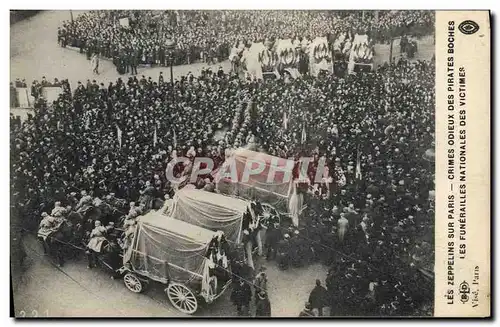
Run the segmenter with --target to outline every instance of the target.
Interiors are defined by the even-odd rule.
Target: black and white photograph
[[[467,279],[468,292],[452,260],[465,259],[465,224],[459,205],[466,174],[459,148],[465,119],[465,76],[475,69],[460,65],[457,40],[457,59],[436,61],[437,50],[450,57],[450,38],[477,38],[490,27],[464,18],[438,29],[435,10],[150,10],[10,10],[10,273],[14,318],[193,317],[240,318],[435,317],[435,299],[474,306],[474,279]],[[456,176],[450,195],[438,198],[447,209],[443,217],[448,240],[436,247],[437,141],[451,148],[442,150],[443,178]],[[439,116],[449,137],[436,138],[436,105],[445,100],[448,112]],[[445,277],[457,274],[448,292],[436,292],[438,264]],[[436,80],[446,81],[449,94],[436,96]],[[481,267],[481,282],[490,281],[486,266]],[[437,248],[449,254],[443,262],[436,259]],[[446,76],[436,76],[437,64],[447,68]],[[448,50],[438,50],[437,42],[448,42]]]

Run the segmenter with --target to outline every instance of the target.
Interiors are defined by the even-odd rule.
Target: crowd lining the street
[[[124,60],[126,66],[130,64],[140,64],[168,66],[172,60],[173,65],[189,64],[197,61],[210,62],[220,62],[228,58],[232,48],[241,43],[249,45],[253,42],[261,42],[280,39],[312,40],[316,37],[329,36],[333,40],[342,33],[357,34],[368,34],[373,41],[387,43],[393,38],[408,35],[418,37],[432,33],[434,15],[433,11],[366,11],[364,15],[359,11],[288,11],[284,10],[264,11],[253,10],[237,11],[222,11],[218,10],[204,11],[92,11],[79,15],[73,20],[65,21],[58,31],[58,40],[61,47],[72,46],[80,49],[80,53],[86,53],[88,60],[95,54],[117,61]],[[129,23],[126,28],[120,24],[120,18],[128,18]]]

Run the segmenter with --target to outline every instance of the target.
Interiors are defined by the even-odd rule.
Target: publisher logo
[[[461,23],[458,28],[463,34],[470,35],[476,33],[479,29],[479,25],[475,22],[471,20],[466,20]]]
[[[462,303],[464,303],[468,302],[469,298],[470,289],[469,284],[465,281],[464,281],[459,285],[460,299]]]

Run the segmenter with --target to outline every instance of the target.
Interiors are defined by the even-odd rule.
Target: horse
[[[164,200],[160,198],[155,198],[148,196],[146,196],[142,195],[139,199],[139,203],[144,204],[145,209],[145,213],[149,212],[151,210],[158,210],[162,208],[164,204]]]
[[[81,244],[85,245],[87,244],[90,233],[94,227],[94,223],[97,217],[93,214],[91,214],[91,211],[87,211],[85,215],[77,211],[73,211],[69,212],[66,217],[68,221],[72,223],[73,227],[73,232],[75,244]]]
[[[163,206],[165,201],[159,198],[155,198],[153,201],[153,208],[154,210],[158,210],[162,208]]]
[[[115,278],[119,276],[118,270],[122,265],[122,253],[120,246],[113,240],[106,239],[101,245],[100,251],[98,252],[88,249],[87,252],[88,267],[92,268],[98,265],[102,266],[113,273],[112,278]]]
[[[104,226],[105,225],[109,224],[109,222],[113,222],[116,224],[120,219],[120,218],[126,214],[126,209],[124,208],[118,208],[109,203],[105,202],[103,202],[98,208],[101,212],[101,216],[100,220]]]
[[[64,266],[64,258],[65,246],[69,244],[73,241],[74,236],[73,231],[73,224],[65,219],[58,228],[58,229],[52,232],[43,240],[44,252],[49,255],[55,257],[56,260],[59,266]]]
[[[94,206],[90,206],[88,209],[81,212],[80,212],[86,220],[90,220],[94,221],[99,220],[101,219],[103,215],[102,210],[98,207]]]

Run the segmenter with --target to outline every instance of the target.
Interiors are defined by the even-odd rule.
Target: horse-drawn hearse
[[[223,231],[206,229],[165,215],[158,211],[153,210],[134,219],[135,223],[130,241],[124,252],[117,242],[122,237],[112,234],[111,230],[97,222],[89,235],[73,234],[83,227],[75,227],[85,220],[81,215],[65,207],[52,212],[51,216],[44,214],[38,235],[45,245],[50,245],[61,265],[64,256],[62,248],[67,245],[87,253],[90,268],[97,264],[110,270],[113,278],[122,277],[125,285],[131,292],[142,293],[151,284],[162,285],[171,304],[178,310],[187,314],[195,314],[200,302],[211,303],[220,296],[231,282],[232,278],[230,259],[231,248]]]
[[[147,214],[138,218],[131,245],[123,255],[123,266],[117,271],[122,274],[125,286],[134,293],[142,293],[148,285],[155,284],[162,285],[171,304],[178,310],[187,314],[192,314],[196,312],[200,302],[211,303],[220,296],[231,282],[231,271],[229,254],[230,248],[223,231],[213,231],[172,218],[168,218],[159,212],[152,211]]]
[[[166,214],[179,220],[211,230],[215,231],[219,230],[223,231],[228,241],[232,246],[236,246],[241,242],[243,230],[248,229],[252,223],[256,225],[256,219],[258,214],[256,204],[246,200],[237,198],[230,197],[226,195],[196,189],[182,188],[174,196],[172,205]]]

